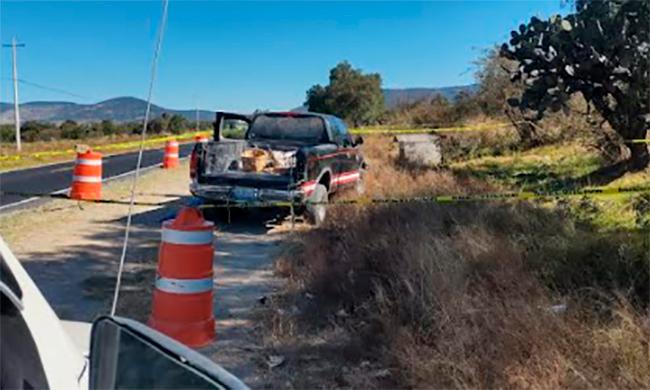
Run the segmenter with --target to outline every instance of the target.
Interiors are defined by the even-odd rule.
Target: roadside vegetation
[[[27,121],[21,124],[21,137],[24,142],[28,143],[41,141],[42,142],[66,140],[75,140],[98,139],[105,137],[112,138],[119,138],[128,137],[139,134],[142,128],[142,121],[116,123],[110,120],[105,120],[98,122],[79,123],[72,120],[67,120],[60,123],[55,123],[36,121]],[[180,134],[191,128],[196,129],[196,124],[177,114],[165,114],[151,120],[148,125],[148,134]],[[13,124],[0,125],[0,143],[13,143],[15,139],[15,129]],[[201,121],[199,125],[199,130],[211,129],[211,122]]]
[[[470,388],[650,388],[650,316],[650,196],[646,191],[605,197],[579,196],[548,199],[466,202],[441,204],[417,202],[367,206],[333,206],[324,227],[295,233],[276,263],[276,271],[288,281],[286,289],[275,298],[268,319],[267,343],[276,354],[286,356],[292,372],[301,372],[291,383],[297,387]],[[400,107],[375,119],[384,125],[435,128],[462,124],[511,122],[512,126],[488,131],[446,134],[442,138],[444,165],[434,169],[405,167],[398,162],[392,137],[367,136],[362,149],[371,166],[365,179],[368,197],[404,197],[443,194],[476,194],[501,191],[572,190],[597,186],[622,187],[650,185],[650,171],[643,161],[645,152],[623,142],[631,136],[644,138],[646,134],[623,132],[614,116],[627,114],[608,97],[609,111],[599,103],[600,95],[566,94],[535,106],[529,87],[537,82],[510,81],[511,71],[518,69],[517,54],[502,56],[494,49],[478,62],[476,94],[449,101],[441,97]],[[569,30],[577,34],[595,20],[601,20],[606,34],[613,34],[626,13],[648,15],[647,3],[607,1],[582,16],[587,1],[577,1],[575,15],[553,20],[542,27],[536,18],[512,34],[514,47],[538,30],[559,34],[562,41]],[[527,77],[537,80],[532,72],[552,65],[538,63],[526,69]],[[633,32],[648,41],[647,25]],[[527,116],[534,107],[545,114],[534,118]],[[589,45],[589,32],[575,38]],[[523,95],[528,97],[507,103],[509,98]],[[318,370],[313,368],[314,358],[321,362]]]
[[[319,339],[338,347],[326,376],[342,379],[333,386],[420,387],[558,387],[637,388],[650,386],[647,346],[650,339],[647,318],[650,256],[648,196],[634,194],[611,198],[581,198],[552,201],[518,201],[445,204],[417,203],[365,207],[343,206],[332,208],[331,218],[323,228],[296,234],[276,264],[277,271],[289,280],[287,290],[275,303],[280,310],[271,315],[269,341],[278,353],[290,354]],[[383,152],[391,143],[389,139],[371,138],[364,147],[373,168],[368,173],[368,193],[379,198],[437,194],[466,194],[518,188],[523,184],[512,180],[520,172],[541,167],[539,173],[567,179],[597,167],[598,157],[575,158],[580,146],[545,146],[514,156],[468,159],[456,168],[415,172],[401,167]],[[649,182],[650,174],[630,174],[611,185]],[[348,356],[343,366],[352,367],[356,380],[340,373],[340,356]],[[474,174],[456,172],[469,166]],[[312,387],[316,382],[300,383]],[[532,180],[531,186],[544,180]]]
[[[13,125],[0,125],[0,170],[22,168],[60,161],[66,161],[75,157],[75,145],[83,144],[108,154],[138,150],[142,122],[117,123],[107,120],[91,123],[79,123],[68,120],[59,124],[34,121],[27,121],[21,126],[22,146],[21,152],[15,151],[15,130]],[[162,147],[166,138],[175,136],[187,137],[188,133],[197,131],[194,123],[190,123],[184,118],[178,115],[164,116],[153,119],[148,126],[149,142],[144,146],[149,147]],[[211,123],[203,121],[199,125],[199,131],[209,131],[212,127]]]

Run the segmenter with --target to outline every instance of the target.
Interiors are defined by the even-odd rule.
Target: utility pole
[[[23,44],[17,44],[14,36],[11,44],[4,44],[3,47],[12,47],[12,69],[13,77],[14,99],[14,111],[15,129],[16,147],[17,151],[21,151],[20,119],[19,104],[18,85],[17,62],[17,52],[16,48],[26,46]]]

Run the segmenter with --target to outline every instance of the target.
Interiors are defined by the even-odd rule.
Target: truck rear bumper
[[[304,198],[304,192],[301,190],[288,190],[266,189],[221,185],[208,185],[192,182],[190,185],[190,192],[195,196],[210,201],[238,204],[242,203],[251,204],[263,204],[275,202],[290,202],[298,204],[302,202]]]

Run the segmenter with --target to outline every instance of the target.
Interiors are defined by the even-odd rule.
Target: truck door
[[[335,176],[333,180],[337,187],[345,187],[355,184],[359,177],[358,154],[348,130],[344,122],[338,118],[332,117],[330,122],[334,139],[338,146],[338,152]]]
[[[241,139],[246,134],[250,125],[252,118],[248,116],[239,114],[224,112],[217,112],[214,124],[214,141],[219,142],[226,136],[226,139],[234,134],[241,135]]]

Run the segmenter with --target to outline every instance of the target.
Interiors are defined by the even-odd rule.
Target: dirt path
[[[246,222],[229,225],[217,233],[216,266],[215,315],[217,323],[217,342],[201,351],[221,364],[253,388],[263,387],[266,381],[265,370],[267,369],[262,339],[263,333],[256,318],[266,309],[265,304],[269,298],[280,286],[280,280],[274,277],[271,267],[273,259],[283,238],[282,234],[269,234],[260,222],[264,216],[254,215]]]
[[[123,236],[127,207],[123,205],[78,204],[59,200],[38,207],[0,216],[0,232],[58,314],[62,319],[88,321],[109,311]],[[217,341],[201,351],[254,387],[263,386],[266,357],[262,355],[261,337],[255,318],[265,299],[279,287],[279,280],[272,275],[272,260],[285,234],[272,232],[263,225],[269,213],[249,213],[238,215],[233,224],[218,224],[216,231],[215,274],[215,294],[214,309],[217,328]],[[187,167],[184,163],[181,168],[173,171],[155,170],[142,176],[138,191],[142,193],[184,194],[176,197],[147,195],[140,195],[137,200],[145,202],[164,202],[163,206],[138,206],[135,210],[122,290],[117,314],[145,322],[150,311],[151,295],[154,280],[161,221],[172,217],[179,208],[190,200],[187,188]],[[104,198],[127,199],[130,180],[112,183],[104,187]]]

